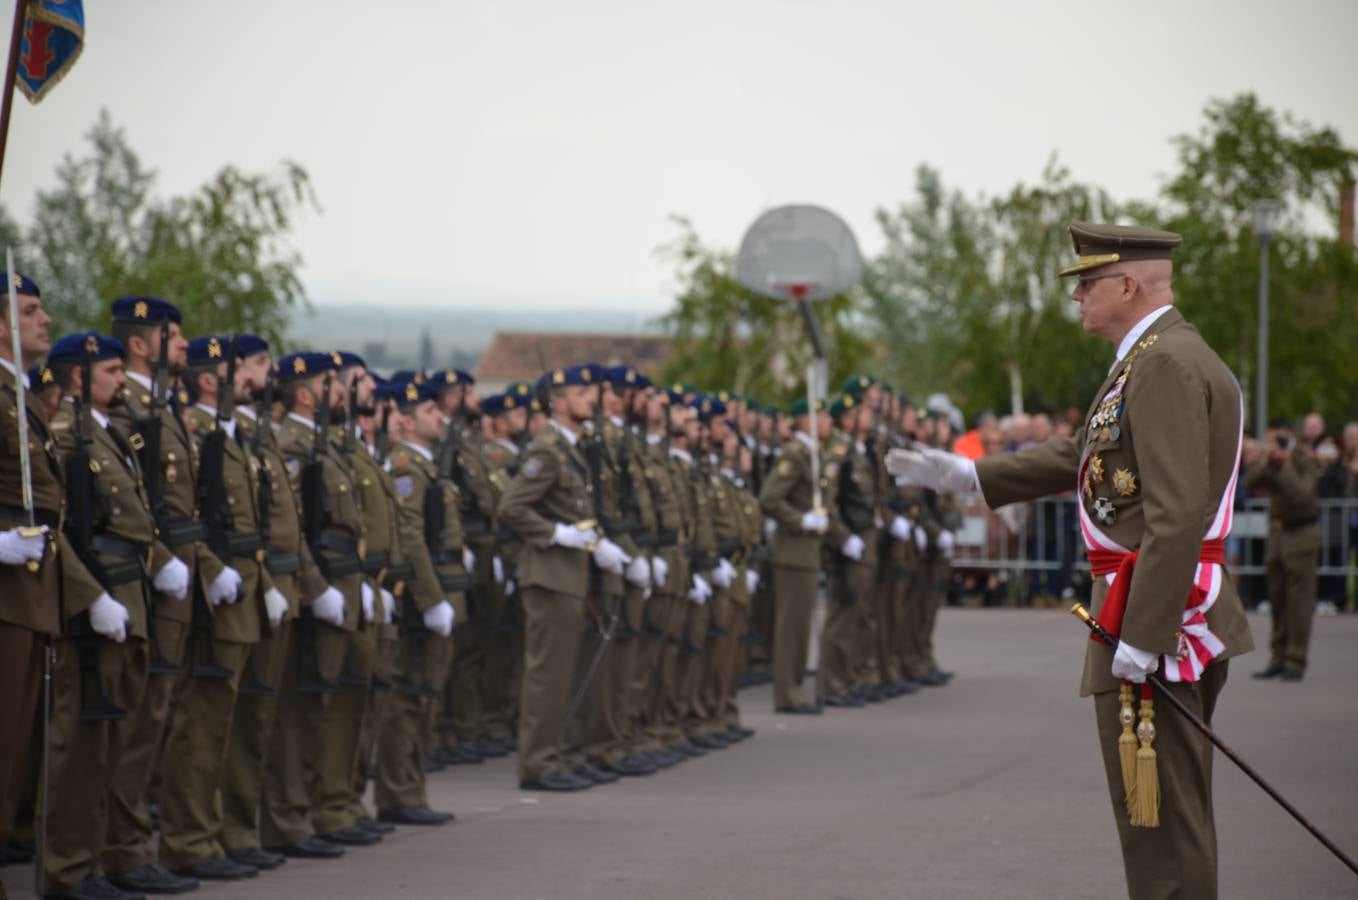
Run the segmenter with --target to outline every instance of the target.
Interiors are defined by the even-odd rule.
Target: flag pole
[[[16,0],[16,4],[3,90],[3,97],[0,101],[0,175],[2,175],[13,102],[22,37],[28,0]]]

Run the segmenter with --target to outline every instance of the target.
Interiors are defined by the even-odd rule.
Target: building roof
[[[669,360],[672,352],[672,341],[665,336],[592,333],[553,333],[497,331],[492,342],[480,358],[473,373],[478,381],[494,385],[538,378],[547,369],[589,362],[605,365],[630,364],[647,375],[657,375]]]

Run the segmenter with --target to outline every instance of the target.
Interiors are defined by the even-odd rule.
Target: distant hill
[[[376,370],[454,366],[471,370],[498,331],[573,332],[597,332],[623,334],[655,333],[655,316],[642,314],[632,309],[466,309],[427,307],[332,305],[316,303],[310,312],[297,315],[286,335],[291,346],[315,349],[343,348],[359,353]]]

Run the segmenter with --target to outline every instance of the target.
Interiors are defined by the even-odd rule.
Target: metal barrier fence
[[[1089,579],[1074,494],[1070,494],[990,511],[978,497],[961,503],[962,525],[956,533],[955,570],[989,570],[1030,585],[1025,591],[1059,595],[1065,587]],[[1320,500],[1319,524],[1321,532],[1318,577],[1336,582],[1358,576],[1358,498]],[[1266,499],[1250,499],[1237,507],[1227,545],[1228,569],[1232,575],[1246,577],[1264,575],[1266,542],[1270,530],[1269,503]]]

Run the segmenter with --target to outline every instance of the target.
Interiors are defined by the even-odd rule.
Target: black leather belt
[[[694,552],[691,556],[691,561],[694,568],[699,570],[706,571],[716,567],[718,562],[718,558],[704,553]]]
[[[639,527],[638,522],[633,518],[626,517],[619,519],[602,519],[604,534],[611,536],[623,536],[633,534]]]
[[[55,529],[60,523],[60,512],[34,508],[33,513],[33,519],[34,525],[44,525]],[[26,524],[28,520],[28,512],[22,508],[0,505],[0,518]]]
[[[674,529],[659,529],[656,534],[655,542],[655,546],[659,548],[664,548],[674,546],[678,544],[678,532]]]
[[[332,528],[322,530],[318,543],[321,549],[344,555],[356,555],[358,551],[358,538],[349,532]]]
[[[480,514],[468,514],[461,517],[463,533],[465,537],[478,537],[488,534],[490,530],[490,521],[488,517]]]
[[[441,590],[448,592],[465,592],[471,589],[473,585],[473,580],[471,576],[464,573],[449,575],[439,574],[438,578]]]
[[[500,526],[496,532],[496,540],[498,544],[505,545],[517,544],[521,542],[516,532],[505,526]]]
[[[398,584],[412,580],[415,576],[414,563],[404,562],[388,568],[383,586],[390,590],[394,589]]]
[[[120,559],[142,561],[145,557],[147,548],[143,545],[134,542],[105,535],[95,535],[92,540],[92,546],[96,553],[103,556],[108,556]]]
[[[121,563],[109,564],[100,561],[94,574],[106,589],[117,585],[145,580],[145,560],[146,548],[134,542],[103,535],[95,535],[92,540],[91,547],[100,557],[110,557],[125,561]]]
[[[638,548],[653,548],[656,544],[656,534],[652,531],[642,531],[633,535],[633,541]]]
[[[768,561],[770,557],[768,546],[762,544],[755,547],[751,555],[750,561],[753,563],[763,563]]]
[[[364,574],[372,575],[376,575],[380,573],[390,565],[390,554],[386,552],[374,552],[366,555],[362,560],[361,566]]]
[[[297,573],[301,567],[301,557],[299,553],[286,553],[270,551],[266,558],[266,568],[271,575],[284,576]]]
[[[230,533],[226,536],[225,543],[231,557],[255,559],[260,562],[259,554],[264,548],[264,542],[262,536],[257,530],[253,532]]]
[[[168,518],[157,522],[158,537],[165,546],[173,548],[196,542],[205,540],[208,534],[206,526],[200,521],[183,518]]]
[[[720,556],[729,558],[740,553],[744,550],[744,545],[739,539],[726,539],[717,541],[717,551]]]

